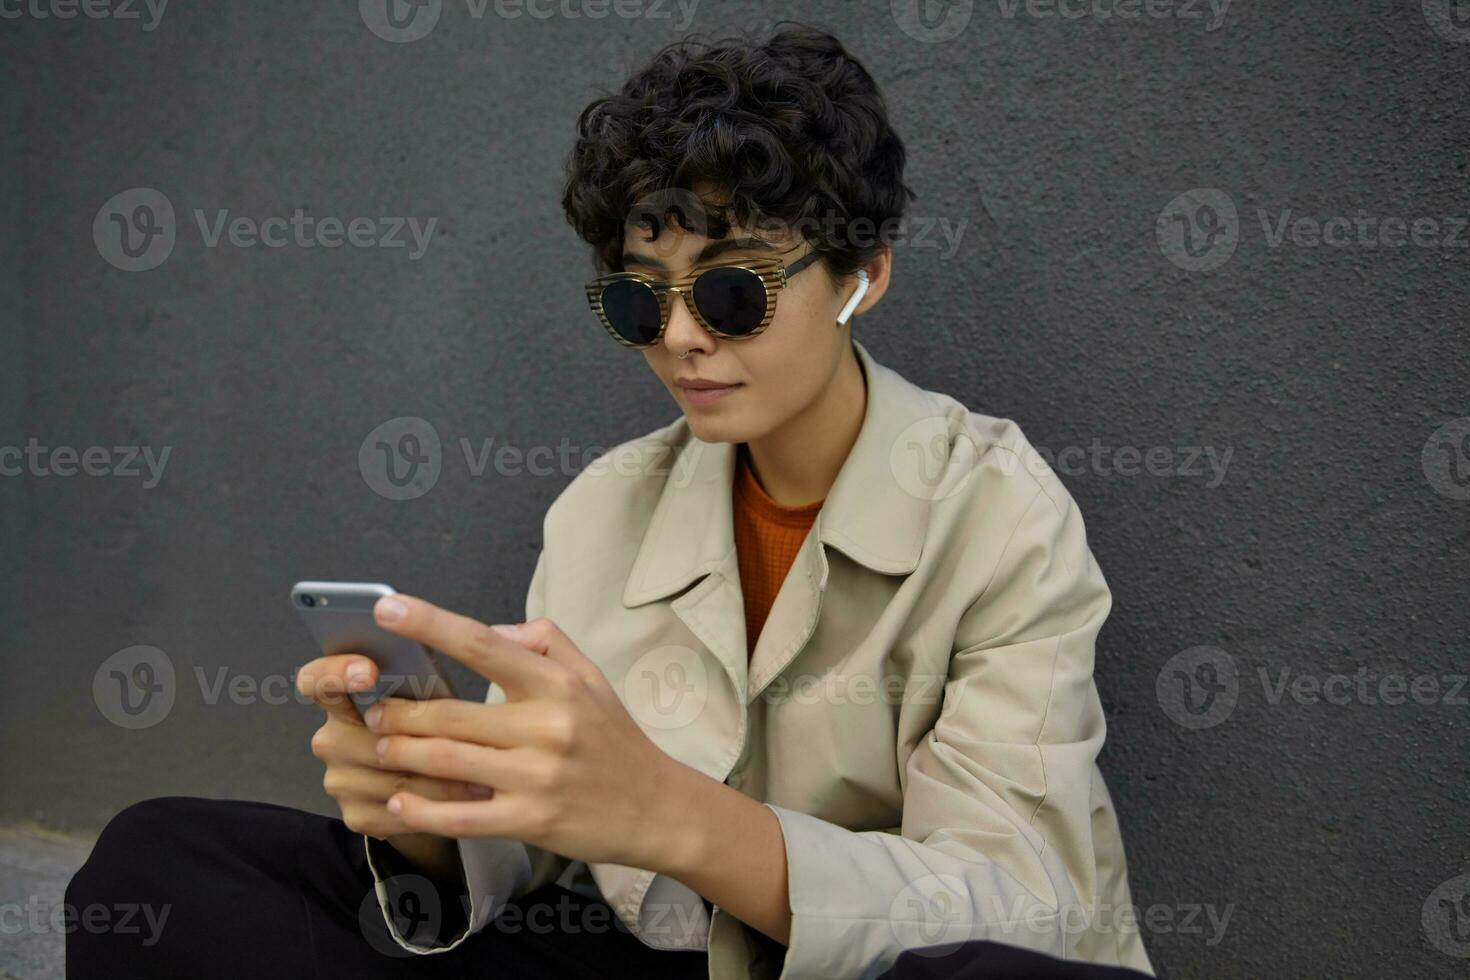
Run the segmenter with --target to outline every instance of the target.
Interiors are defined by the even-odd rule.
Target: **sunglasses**
[[[779,259],[757,259],[713,267],[673,282],[664,282],[639,273],[619,272],[599,277],[585,285],[589,305],[609,334],[622,346],[634,349],[647,349],[659,343],[669,320],[671,307],[670,293],[680,293],[697,322],[715,336],[732,341],[757,336],[768,327],[774,316],[778,291],[795,275],[819,258],[815,250],[789,266]]]

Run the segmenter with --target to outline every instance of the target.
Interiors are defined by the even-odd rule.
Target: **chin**
[[[705,443],[729,442],[733,443],[747,441],[747,437],[742,426],[729,419],[712,419],[695,411],[685,412],[684,417],[693,435]]]

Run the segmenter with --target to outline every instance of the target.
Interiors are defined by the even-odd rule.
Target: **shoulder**
[[[993,473],[1012,495],[1023,495],[1046,500],[1054,511],[1062,513],[1076,506],[1073,499],[1049,462],[1049,454],[1038,450],[1014,420],[973,411],[966,411],[966,438],[972,440],[977,468]]]
[[[895,458],[907,449],[930,470],[922,478],[934,487],[931,499],[937,504],[945,502],[975,507],[993,507],[999,498],[1008,501],[1043,501],[1058,515],[1075,508],[1074,500],[1053,469],[1050,453],[1035,446],[1015,419],[971,407],[947,393],[925,389],[905,379],[899,379],[914,420],[903,432]],[[903,463],[894,468],[903,480]]]
[[[956,642],[964,648],[997,636],[1051,636],[1083,623],[1101,623],[1111,606],[1111,591],[1090,547],[1086,524],[1076,502],[1051,465],[1050,453],[1034,445],[1015,420],[969,408],[944,395],[937,396],[945,408],[945,469],[937,479],[943,495],[933,501],[928,520],[925,550],[947,571],[942,588],[954,596],[961,620],[956,627]]]
[[[588,463],[557,496],[548,508],[544,520],[546,533],[563,530],[578,534],[578,524],[594,517],[599,525],[642,526],[651,514],[670,475],[678,471],[680,455],[692,437],[687,422],[681,415],[676,420],[644,434],[614,445]]]

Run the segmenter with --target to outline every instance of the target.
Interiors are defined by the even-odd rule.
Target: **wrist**
[[[430,833],[414,832],[386,837],[387,844],[419,873],[441,885],[457,883],[460,877],[459,868],[458,849],[455,840]]]
[[[658,782],[656,791],[648,797],[654,809],[649,825],[653,831],[638,835],[647,852],[636,866],[684,880],[691,871],[705,866],[719,825],[719,814],[713,810],[721,805],[718,792],[729,788],[691,767],[670,759],[672,764],[666,777]]]

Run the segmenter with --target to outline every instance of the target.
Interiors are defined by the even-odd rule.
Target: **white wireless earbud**
[[[847,323],[853,312],[859,304],[869,288],[869,277],[865,270],[858,270],[859,287],[839,314],[836,323],[839,328]]]

